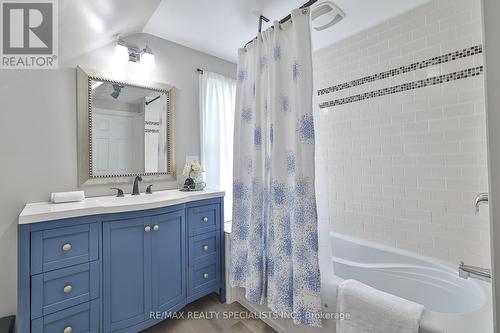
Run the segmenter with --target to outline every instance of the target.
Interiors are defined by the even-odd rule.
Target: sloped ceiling
[[[59,0],[59,48],[60,64],[64,65],[73,59],[110,43],[116,41],[117,36],[125,36],[136,33],[141,32],[148,21],[159,5],[161,0],[68,0]]]
[[[117,36],[125,37],[132,34],[143,32],[213,55],[232,62],[236,62],[237,49],[256,36],[259,13],[271,19],[270,23],[264,25],[264,29],[277,20],[287,15],[293,9],[303,4],[306,0],[124,0],[59,0],[59,8],[60,64],[68,63],[84,54],[116,41]],[[429,1],[430,0],[333,0],[336,4],[346,12],[346,18],[336,25],[321,32],[313,31],[313,47],[317,49],[328,45]]]
[[[144,32],[211,54],[236,63],[237,49],[253,38],[257,34],[258,20],[258,15],[262,14],[271,19],[270,24],[265,24],[264,28],[272,24],[273,20],[278,20],[290,13],[292,9],[299,7],[307,0],[199,0],[195,1],[177,0],[163,0],[144,28]],[[315,50],[324,47],[420,5],[430,0],[333,0],[346,14],[346,18],[335,26],[320,32],[313,30],[312,39]],[[325,1],[319,0],[318,4]]]

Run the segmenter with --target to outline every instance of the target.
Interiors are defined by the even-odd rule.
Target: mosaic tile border
[[[440,56],[414,63],[404,66],[358,79],[322,89],[318,90],[318,96],[353,87],[402,74],[413,71],[444,63],[458,59],[480,54],[483,52],[483,45],[477,45],[475,46],[453,52]]]
[[[467,78],[477,76],[482,74],[484,70],[483,66],[480,66],[442,75],[421,80],[386,88],[369,92],[348,97],[322,103],[318,106],[322,109],[335,106],[359,101],[363,100],[410,90],[422,88],[443,83]]]

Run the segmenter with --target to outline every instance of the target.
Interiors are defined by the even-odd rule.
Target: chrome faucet
[[[489,203],[488,202],[488,193],[481,193],[477,195],[474,202],[475,209],[475,213],[478,214],[480,205]]]
[[[139,187],[139,181],[142,181],[142,177],[138,175],[139,176],[136,176],[134,181],[132,195],[138,195],[140,194]]]
[[[459,269],[458,269],[460,277],[466,279],[470,277],[477,278],[486,281],[490,282],[491,280],[491,271],[490,269],[482,268],[474,266],[465,265],[464,262],[460,262]]]

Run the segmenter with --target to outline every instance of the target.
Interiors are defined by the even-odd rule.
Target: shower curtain
[[[232,286],[245,288],[245,297],[251,301],[265,304],[275,312],[293,316],[295,323],[316,326],[321,326],[320,274],[318,260],[318,246],[317,215],[314,182],[314,129],[312,103],[313,82],[309,8],[293,10],[291,20],[281,25],[277,22],[244,49],[239,50],[236,102],[234,148],[233,219],[231,238],[231,262],[230,279]]]

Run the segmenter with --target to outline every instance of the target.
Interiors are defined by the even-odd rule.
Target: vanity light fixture
[[[114,59],[122,63],[126,63],[128,61],[142,64],[146,67],[151,68],[155,66],[155,58],[153,53],[150,47],[146,45],[144,49],[140,49],[136,47],[128,46],[122,39],[118,39],[117,43],[115,47],[114,55]]]
[[[113,57],[115,61],[122,62],[126,62],[128,59],[129,55],[128,48],[124,42],[122,41],[124,40],[119,39],[116,44]]]
[[[113,84],[113,89],[114,91],[109,95],[115,99],[119,99],[118,98],[121,92],[124,87],[124,85],[118,84]]]
[[[141,63],[145,65],[146,67],[151,68],[155,67],[156,63],[155,62],[155,58],[153,53],[150,47],[146,45],[141,56]]]

